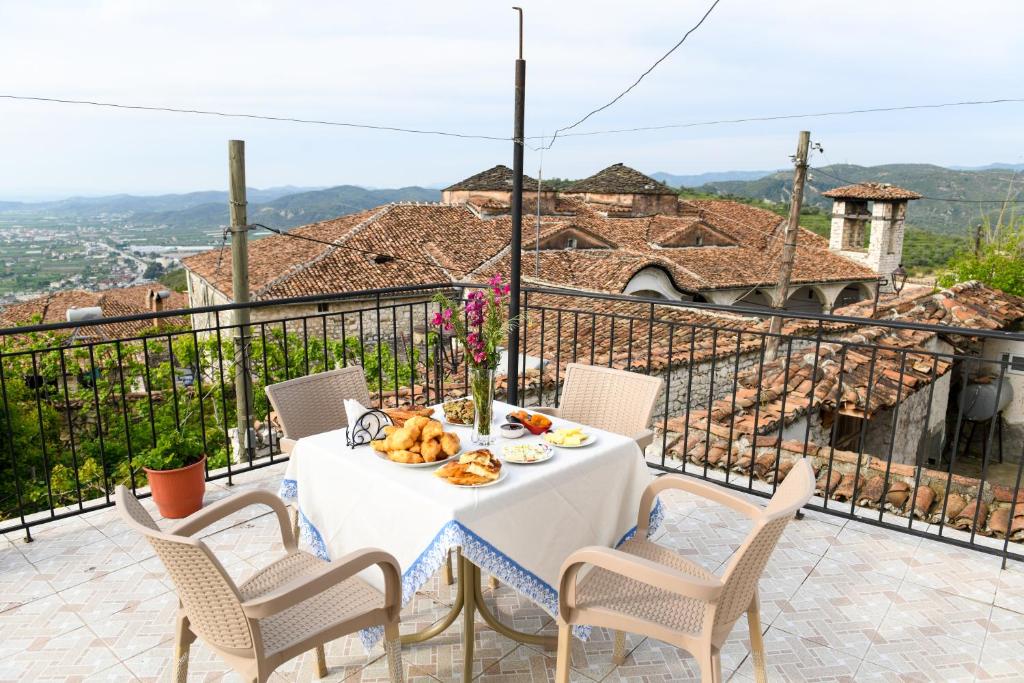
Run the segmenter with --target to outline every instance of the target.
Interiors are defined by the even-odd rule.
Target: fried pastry
[[[420,446],[421,446],[420,452],[423,457],[425,462],[433,462],[438,459],[442,451],[440,442],[436,439],[428,439],[421,442]]]
[[[460,441],[458,436],[453,433],[443,433],[440,439],[440,446],[446,457],[454,456],[460,449]]]
[[[387,452],[387,439],[380,439],[378,440],[371,440],[370,444],[373,450],[380,452]]]
[[[440,438],[444,432],[443,426],[439,421],[433,420],[429,420],[422,428],[421,436],[422,440]]]
[[[403,427],[391,434],[388,438],[390,442],[390,450],[408,450],[417,440],[416,436],[408,428]]]
[[[424,462],[423,458],[420,454],[407,450],[395,450],[388,453],[388,457],[393,461],[408,464],[419,464]]]

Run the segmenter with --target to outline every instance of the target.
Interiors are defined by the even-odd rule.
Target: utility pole
[[[799,221],[807,170],[810,141],[810,131],[801,131],[798,140],[797,152],[794,158],[795,169],[791,201],[778,281],[778,292],[772,307],[780,311],[784,308],[788,296],[799,231]],[[778,314],[772,318],[766,356],[770,360],[774,359],[777,352],[783,317]]]
[[[232,260],[232,279],[233,301],[238,304],[247,304],[249,300],[249,287],[247,241],[247,213],[244,140],[229,140],[229,206]],[[254,454],[252,411],[253,398],[249,358],[250,328],[250,310],[246,307],[234,309],[235,384],[237,427],[239,453],[244,451],[251,460]]]
[[[526,324],[520,319],[522,221],[524,144],[525,78],[526,64],[523,58],[523,13],[520,7],[512,7],[519,14],[519,42],[518,57],[515,62],[515,96],[513,142],[513,185],[511,203],[511,253],[509,319],[517,322],[514,330],[510,331],[507,352],[507,402],[514,405],[518,403],[518,393],[520,324]]]

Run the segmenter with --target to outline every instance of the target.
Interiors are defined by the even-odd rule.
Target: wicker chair
[[[765,508],[750,503],[722,488],[681,475],[663,475],[648,487],[641,501],[636,536],[617,550],[592,545],[575,552],[563,564],[560,583],[556,683],[568,683],[570,624],[587,624],[615,630],[613,660],[620,665],[625,658],[624,631],[642,634],[689,651],[697,658],[705,683],[722,682],[720,650],[738,618],[747,614],[756,681],[763,683],[766,679],[757,585],[760,576],[788,522],[813,494],[815,482],[812,466],[805,458],[794,466]],[[741,512],[753,520],[753,528],[720,577],[664,547],[646,540],[650,510],[658,493],[669,488],[685,490]],[[585,565],[593,568],[579,580],[577,575]]]
[[[653,442],[653,431],[648,428],[663,381],[657,377],[592,365],[572,363],[567,365],[560,403],[557,408],[543,407],[535,411],[635,438],[642,451]]]
[[[280,442],[281,451],[289,454],[299,438],[346,427],[347,421],[344,405],[345,399],[355,399],[368,408],[371,404],[371,399],[362,366],[352,366],[300,377],[264,387],[266,393],[285,433]]]
[[[165,566],[179,593],[179,610],[177,615],[174,680],[178,683],[186,682],[190,644],[199,637],[247,681],[263,683],[279,665],[311,649],[315,649],[319,677],[327,676],[324,643],[365,628],[383,625],[390,681],[403,681],[399,632],[401,601],[401,573],[395,558],[380,550],[366,548],[329,563],[297,549],[285,505],[270,492],[252,491],[223,499],[177,524],[167,532],[161,531],[142,505],[123,485],[116,491],[117,504],[126,523],[148,539]],[[207,546],[190,535],[235,511],[254,504],[268,505],[276,513],[286,554],[237,586]],[[383,572],[386,587],[383,594],[355,575],[375,565]]]

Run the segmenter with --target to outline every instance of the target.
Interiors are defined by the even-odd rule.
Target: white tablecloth
[[[298,501],[301,540],[326,561],[370,545],[393,553],[403,570],[403,605],[441,568],[447,552],[458,546],[470,561],[529,598],[554,616],[557,612],[557,590],[560,566],[571,552],[586,545],[618,546],[635,532],[640,497],[652,479],[637,444],[631,438],[587,427],[597,440],[580,449],[556,449],[555,457],[543,463],[524,465],[504,463],[505,480],[493,486],[471,489],[457,488],[434,476],[434,468],[405,468],[381,458],[367,446],[347,448],[344,429],[299,439],[293,451],[281,488],[281,498]],[[472,449],[471,428],[445,426],[446,431],[458,432],[465,450]],[[500,457],[502,445],[541,440],[529,434],[512,442],[499,437],[490,450]],[[382,589],[381,572],[368,569],[362,577]],[[363,643],[370,648],[380,632],[364,632]],[[496,423],[512,407],[495,404]],[[652,511],[652,531],[660,522],[661,504]],[[555,427],[571,424],[555,419]]]

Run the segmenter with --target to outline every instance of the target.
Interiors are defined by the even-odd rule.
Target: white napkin
[[[354,426],[361,416],[368,412],[368,409],[361,404],[358,400],[352,399],[344,399],[344,406],[347,418],[347,423],[349,427]]]

